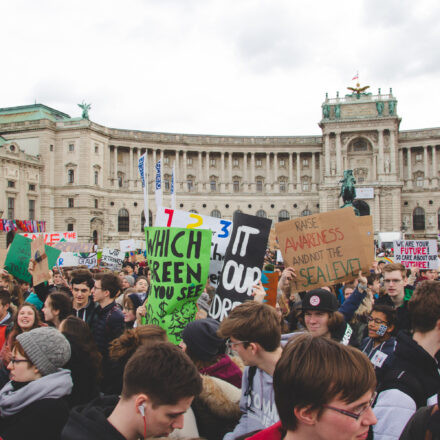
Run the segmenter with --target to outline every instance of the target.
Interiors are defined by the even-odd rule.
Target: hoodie
[[[61,439],[64,440],[126,440],[124,436],[112,425],[108,422],[107,418],[113,411],[119,400],[118,396],[107,396],[97,398],[87,405],[75,407],[71,412],[68,420],[62,432]]]
[[[209,367],[204,368],[199,372],[202,374],[219,378],[239,388],[241,387],[242,377],[242,373],[240,369],[235,362],[234,363],[228,355],[224,354],[219,357],[217,362]]]

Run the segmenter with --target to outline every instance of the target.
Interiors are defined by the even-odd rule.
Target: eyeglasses
[[[229,339],[226,342],[226,344],[227,348],[232,349],[234,349],[235,346],[241,344],[247,344],[250,342],[248,341],[234,341],[234,342]]]
[[[397,284],[403,281],[403,279],[384,279],[384,283],[388,284],[390,283]]]
[[[372,322],[372,321],[377,324],[379,325],[382,324],[387,325],[388,323],[387,321],[383,321],[383,320],[377,318],[373,318],[370,316],[368,316],[367,319],[368,322]]]
[[[10,364],[11,363],[14,365],[18,363],[27,362],[25,363],[30,363],[30,361],[26,359],[21,359],[11,358],[10,360]]]
[[[377,396],[377,392],[374,392],[369,402],[357,413],[333,407],[328,405],[324,405],[324,408],[330,409],[332,410],[348,416],[356,420],[358,420],[373,404]]]

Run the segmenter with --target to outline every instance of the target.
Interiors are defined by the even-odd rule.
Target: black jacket
[[[397,317],[395,328],[395,333],[401,330],[410,331],[411,329],[411,323],[409,313],[407,306],[408,301],[404,301],[403,305],[396,309]],[[382,304],[389,305],[393,307],[395,306],[388,294],[386,294],[381,297],[375,301],[375,304]]]
[[[92,295],[90,295],[89,300],[86,306],[78,310],[74,309],[74,314],[81,319],[86,322],[89,326],[90,328],[92,321],[93,323],[93,317],[97,306],[94,302],[92,298]]]
[[[62,432],[61,440],[126,440],[124,436],[118,431],[108,422],[107,418],[115,408],[119,400],[117,396],[106,396],[94,400],[89,405],[76,407],[71,412],[69,418]]]
[[[67,403],[64,398],[56,399],[52,399],[48,398],[35,401],[16,414],[5,418],[0,418],[0,437],[6,440],[22,440],[26,439],[39,440],[59,440],[63,428],[68,418],[69,411]]]

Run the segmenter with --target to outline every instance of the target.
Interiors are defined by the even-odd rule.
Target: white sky
[[[440,4],[435,0],[340,0],[336,1],[254,0],[77,0],[68,2],[57,0],[15,0],[0,2],[0,107],[23,105],[37,101],[77,117],[82,113],[76,104],[83,100],[92,103],[91,120],[110,127],[169,132],[244,135],[320,135],[321,104],[327,90],[332,98],[338,89],[342,97],[358,69],[362,85],[370,84],[373,94],[380,86],[385,94],[391,86],[398,101],[398,114],[402,117],[401,130],[440,126],[438,105],[440,84]]]

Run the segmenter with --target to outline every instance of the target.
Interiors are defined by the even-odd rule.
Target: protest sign
[[[273,307],[276,307],[277,296],[278,276],[278,272],[273,272],[263,271],[261,280],[264,287],[266,291],[266,296],[263,302]]]
[[[406,268],[413,267],[417,267],[421,269],[438,269],[438,249],[436,240],[425,240],[402,240],[394,241],[394,262],[403,264]]]
[[[276,251],[276,263],[283,263],[283,259],[281,251],[278,248]]]
[[[31,257],[34,261],[33,282],[34,286],[39,284],[50,279],[49,268],[46,254],[45,249],[44,239],[42,235],[41,235],[31,242]]]
[[[11,274],[21,280],[31,283],[32,278],[28,270],[29,263],[31,256],[31,239],[17,234],[10,246],[5,262],[5,269]],[[56,262],[60,253],[60,251],[45,244],[45,252],[47,256],[49,269],[56,265]]]
[[[295,268],[297,277],[292,281],[292,291],[297,292],[334,284],[355,279],[361,269],[368,272],[372,261],[365,252],[365,246],[369,239],[361,234],[353,208],[349,207],[324,213],[294,219],[276,224],[275,227],[284,261],[286,267],[291,266]]]
[[[118,269],[122,268],[122,266],[125,256],[125,252],[122,251],[117,249],[112,249],[104,248],[102,251],[101,264],[104,264],[109,267],[116,269]]]
[[[212,231],[211,248],[211,260],[209,272],[209,280],[212,287],[217,287],[224,260],[224,256],[230,239],[230,232],[232,229],[232,222],[214,217],[202,215],[184,211],[170,209],[159,207],[156,215],[155,226],[160,226],[177,227],[195,229],[209,229]]]
[[[53,245],[53,247],[63,252],[89,253],[94,251],[94,244],[92,243],[86,243],[66,242],[58,242]]]
[[[271,228],[269,236],[269,241],[268,245],[269,249],[274,250],[275,250],[279,249],[279,245],[277,240],[276,233],[274,228]]]
[[[57,260],[57,265],[63,267],[74,267],[79,265],[79,259],[78,254],[71,252],[62,252]]]
[[[6,249],[0,249],[0,268],[3,268],[4,266],[4,264],[8,250]]]
[[[62,232],[40,233],[21,233],[20,235],[24,236],[33,240],[40,236],[44,236],[44,243],[48,245],[52,246],[56,243],[64,241],[71,242],[77,242],[77,233],[74,231],[65,231],[67,232]]]
[[[129,239],[127,240],[120,240],[120,250],[124,252],[128,252],[133,251],[136,249],[136,244],[134,239]]]
[[[86,266],[90,269],[97,266],[98,261],[97,260],[97,253],[80,253],[78,259],[78,265],[82,265]]]
[[[374,232],[373,225],[373,216],[357,216],[356,220],[358,224],[360,234],[364,236],[365,244],[365,250],[366,256],[369,261],[373,262],[375,258]]]
[[[224,265],[221,274],[217,290],[211,305],[210,316],[219,321],[223,320],[234,307],[243,302],[252,299],[252,293],[253,287],[261,278],[261,270],[264,260],[266,250],[266,246],[270,231],[271,220],[265,218],[239,213],[235,213],[233,219],[233,228],[230,240],[225,254]]]
[[[194,319],[197,310],[196,301],[203,292],[208,276],[210,247],[211,243],[211,231],[180,228],[156,227],[145,227],[147,250],[147,256],[151,272],[151,292],[148,298],[146,310],[146,323],[159,325],[166,330],[170,341],[176,344],[180,342],[180,334],[187,324]]]

